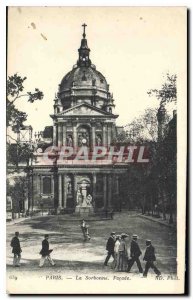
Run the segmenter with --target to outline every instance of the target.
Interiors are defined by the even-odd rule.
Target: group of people
[[[141,265],[140,258],[142,251],[141,251],[137,241],[139,237],[135,234],[133,234],[131,243],[130,248],[130,256],[129,258],[127,247],[125,240],[128,236],[127,234],[123,233],[121,235],[117,235],[113,231],[108,239],[106,246],[106,250],[109,251],[105,260],[104,264],[106,267],[111,256],[114,258],[112,266],[115,271],[130,272],[133,265],[136,262],[138,268],[143,277],[147,277],[148,272],[151,267],[153,269],[157,276],[161,276],[161,273],[155,265],[154,262],[156,261],[155,250],[150,240],[146,240],[146,248],[143,260],[146,261],[145,267],[144,271]],[[42,247],[40,251],[41,258],[39,263],[39,267],[42,267],[47,259],[51,266],[54,266],[55,264],[51,257],[51,253],[54,249],[49,249],[49,235],[45,233],[44,239],[42,242]],[[22,250],[20,245],[19,236],[19,232],[15,232],[15,236],[11,240],[12,253],[14,254],[13,260],[13,264],[16,268],[20,266],[21,254]],[[88,226],[84,219],[81,223],[81,227],[83,234],[84,240],[90,240],[90,236],[88,230]]]
[[[47,259],[51,266],[54,266],[55,264],[52,258],[51,257],[51,253],[53,250],[54,249],[49,249],[49,243],[48,238],[49,240],[49,235],[47,234],[45,234],[44,239],[42,242],[42,247],[40,251],[41,258],[39,263],[39,267],[43,267],[44,264]],[[19,236],[19,232],[15,232],[15,236],[12,238],[10,246],[12,247],[12,252],[14,256],[13,259],[13,266],[16,267],[20,267],[21,254],[22,250],[20,244]],[[80,226],[83,234],[84,241],[89,241],[91,237],[90,238],[89,229],[88,231],[89,226],[84,219],[83,219]]]
[[[47,259],[51,265],[54,266],[55,264],[50,255],[53,250],[54,249],[49,249],[49,243],[48,238],[49,240],[49,236],[47,233],[44,237],[44,239],[42,242],[42,247],[40,251],[41,258],[39,263],[39,267],[43,267],[44,264]],[[20,267],[21,254],[22,250],[20,244],[19,236],[19,232],[15,232],[15,236],[12,238],[10,246],[12,247],[12,253],[14,254],[13,261],[13,266],[16,267]]]
[[[127,247],[125,240],[128,236],[127,234],[123,233],[121,235],[117,235],[113,231],[108,239],[106,246],[108,253],[103,266],[106,266],[111,256],[112,256],[114,260],[112,266],[115,271],[129,272],[136,261],[136,263],[138,268],[143,277],[147,277],[148,272],[151,267],[153,269],[157,276],[161,276],[161,273],[155,265],[154,262],[156,261],[155,250],[150,240],[146,240],[146,248],[143,260],[146,261],[145,267],[144,271],[141,265],[140,258],[142,252],[138,244],[138,236],[135,234],[133,234],[131,243],[130,248],[130,256],[129,258]]]

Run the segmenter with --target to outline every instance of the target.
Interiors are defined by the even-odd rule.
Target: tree
[[[176,198],[176,116],[168,123],[166,119],[166,124],[168,124],[168,128],[162,140],[160,140],[157,146],[156,171],[154,176],[157,182],[157,185],[159,189],[158,193],[159,193],[162,205],[163,218],[166,219],[166,211],[170,213],[170,224],[173,220],[172,214],[175,208]],[[164,106],[168,103],[174,102],[175,104],[177,101],[177,75],[171,75],[167,72],[165,83],[161,87],[161,89],[152,89],[148,91],[149,96],[155,95],[160,102],[160,106]]]
[[[133,141],[138,141],[142,142],[147,141],[155,141],[157,138],[157,109],[153,108],[147,108],[144,113],[144,114],[133,120],[127,127],[128,134],[131,138],[132,136]]]
[[[10,127],[14,133],[19,133],[21,129],[25,128],[24,123],[27,119],[27,114],[24,112],[16,108],[15,104],[18,99],[23,97],[26,100],[31,103],[37,100],[41,100],[44,96],[42,92],[36,87],[34,92],[24,92],[24,82],[28,77],[22,77],[17,74],[12,75],[14,76],[8,76],[7,85],[7,127]],[[7,143],[7,161],[12,164],[18,166],[19,162],[25,161],[28,166],[29,161],[33,154],[33,146],[28,143],[21,143],[8,134],[7,135],[14,143]]]
[[[115,141],[116,144],[118,141],[118,143],[127,142],[128,138],[127,132],[124,130],[122,131],[118,134],[117,135]]]
[[[155,95],[156,97],[160,102],[160,104],[163,104],[174,101],[175,103],[177,100],[177,85],[176,87],[177,79],[177,74],[171,75],[168,72],[166,75],[166,82],[162,84],[162,85],[161,89],[151,89],[147,92],[149,96],[151,96]]]
[[[32,103],[37,100],[41,100],[44,96],[42,92],[37,88],[36,87],[34,92],[30,92],[22,93],[24,90],[24,86],[23,84],[27,77],[23,77],[23,78],[16,73],[12,76],[8,76],[7,85],[7,126],[10,126],[11,128],[14,132],[18,132],[20,128],[21,128],[25,125],[23,124],[27,119],[27,115],[26,113],[19,110],[15,107],[15,103],[18,99],[23,97],[27,99],[28,102]]]
[[[144,113],[144,114],[136,118],[130,123],[125,126],[125,132],[126,130],[125,139],[126,142],[138,142],[153,141],[157,141],[158,129],[157,116],[158,108],[147,108]],[[177,75],[171,75],[167,72],[165,81],[162,85],[160,89],[151,89],[147,92],[149,96],[155,96],[160,101],[160,105],[172,102],[176,103],[177,99]],[[166,123],[168,123],[170,118],[168,114],[166,114]]]
[[[34,158],[33,157],[33,154],[35,150],[35,148],[34,146],[29,144],[30,143],[23,143],[18,142],[10,144],[8,142],[7,147],[7,160],[9,163],[10,164],[16,166],[16,168],[18,167],[19,163],[22,163],[29,167],[30,163],[30,159]]]
[[[158,109],[156,108],[147,108],[143,114],[136,118],[130,123],[125,126],[125,142],[133,143],[134,142],[142,143],[150,141],[157,141],[158,132],[158,128],[157,115]],[[167,121],[169,121],[169,117],[167,114],[166,117]]]
[[[21,176],[14,176],[14,180],[11,185],[11,183],[7,178],[7,196],[11,196],[12,202],[12,208],[14,213],[19,213],[22,211],[24,211],[24,204],[27,194],[26,196],[27,190],[26,181],[25,177]]]
[[[143,214],[152,210],[152,216],[154,212],[159,216],[159,209],[163,215],[163,219],[166,219],[166,212],[170,212],[170,221],[172,224],[172,213],[174,212],[176,205],[176,147],[175,132],[176,128],[175,117],[169,122],[170,118],[166,111],[164,123],[167,127],[162,140],[158,142],[158,122],[157,118],[158,108],[147,108],[144,113],[125,126],[125,140],[124,142],[136,145],[141,144],[146,145],[149,150],[150,164],[136,166],[135,163],[129,167],[129,176],[125,179],[128,189],[128,193],[135,195],[136,201],[140,204]],[[158,106],[173,102],[176,103],[177,99],[177,88],[176,86],[177,76],[166,74],[166,82],[162,85],[160,89],[152,89],[147,92],[151,96],[155,95],[160,102]],[[120,142],[122,142],[124,137],[122,133]]]

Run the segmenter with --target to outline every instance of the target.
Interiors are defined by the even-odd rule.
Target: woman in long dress
[[[116,240],[114,248],[114,256],[113,267],[115,270],[118,263],[119,246],[120,246],[121,237],[122,236],[118,235],[116,236]]]
[[[127,234],[121,234],[121,239],[118,251],[117,262],[115,270],[118,271],[123,272],[127,271],[128,265],[128,257],[127,248],[125,240],[128,236]]]

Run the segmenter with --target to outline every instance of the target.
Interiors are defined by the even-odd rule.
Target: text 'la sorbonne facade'
[[[91,154],[95,146],[102,146],[109,147],[116,139],[119,128],[116,126],[115,121],[118,115],[114,114],[114,110],[115,106],[113,97],[109,90],[109,86],[105,78],[90,61],[90,49],[88,48],[84,24],[83,36],[81,41],[81,45],[78,51],[79,56],[76,64],[71,71],[66,74],[59,85],[59,89],[57,95],[54,100],[54,112],[51,116],[53,123],[53,130],[51,136],[44,134],[45,147],[49,145],[50,137],[52,138],[52,145],[60,149],[64,146],[74,147],[72,149],[78,149],[83,146],[89,147]],[[56,158],[45,161],[42,153],[37,152],[35,162],[32,167],[32,196],[28,204],[28,210],[49,209],[54,209],[58,212],[64,211],[72,213],[84,213],[89,214],[99,212],[105,210],[119,209],[122,195],[122,180],[126,173],[127,166],[122,163],[114,163],[112,161],[79,161],[71,159],[61,160],[57,152]]]

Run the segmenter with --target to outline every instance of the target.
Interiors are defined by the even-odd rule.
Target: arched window
[[[51,192],[51,178],[49,177],[44,177],[43,180],[43,194],[50,194]]]

